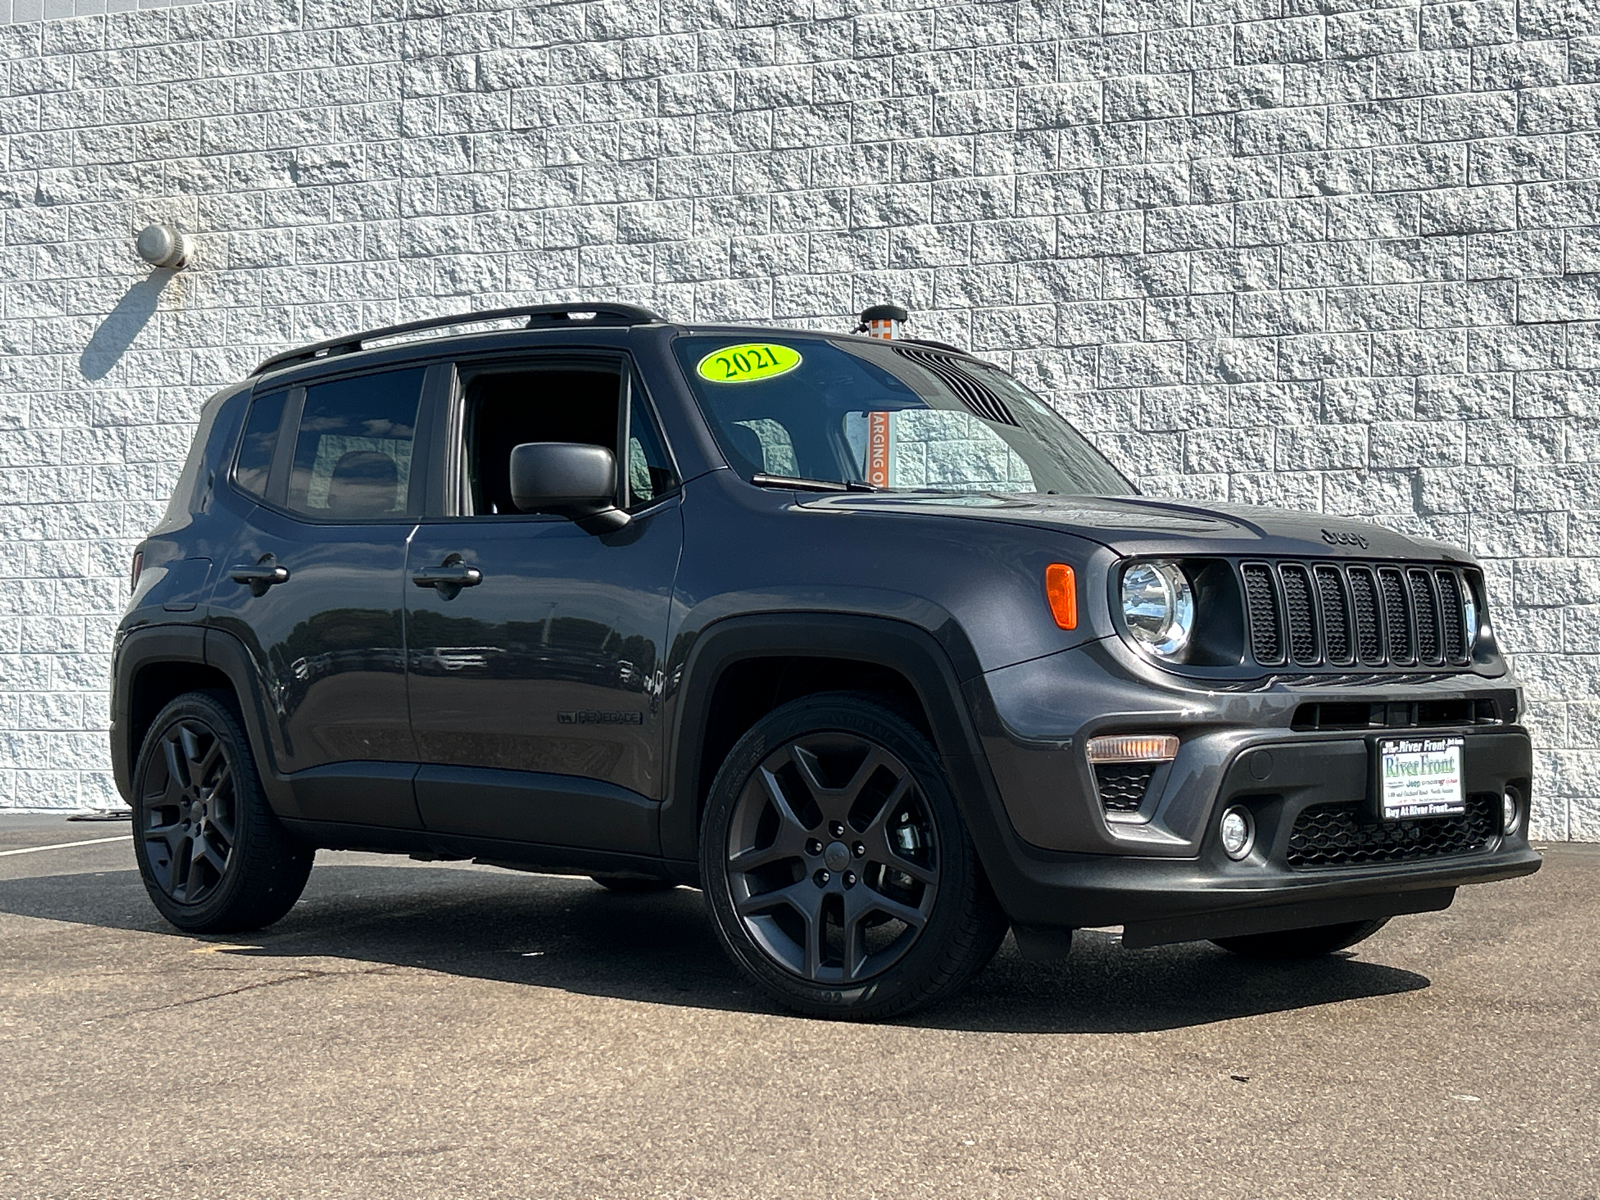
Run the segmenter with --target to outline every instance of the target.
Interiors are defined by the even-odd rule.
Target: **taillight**
[[[143,550],[136,550],[132,557],[130,571],[130,592],[136,591],[143,565]]]

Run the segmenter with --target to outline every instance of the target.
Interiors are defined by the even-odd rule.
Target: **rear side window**
[[[265,495],[288,391],[278,391],[254,397],[242,437],[234,478],[236,485],[246,492],[259,496]]]
[[[413,443],[424,370],[419,368],[337,380],[307,388],[292,461],[287,502],[290,509],[305,515],[334,520],[378,519],[411,515],[410,488]]]

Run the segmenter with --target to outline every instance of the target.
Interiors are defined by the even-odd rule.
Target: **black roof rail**
[[[633,325],[665,320],[662,316],[644,307],[623,303],[576,303],[548,304],[512,307],[424,319],[373,329],[342,337],[332,338],[271,356],[261,362],[251,374],[258,375],[285,364],[357,352],[370,340],[430,329],[515,317],[528,317],[527,328],[571,322],[598,325]]]

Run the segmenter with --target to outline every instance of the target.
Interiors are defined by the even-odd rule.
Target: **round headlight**
[[[1163,658],[1176,657],[1188,645],[1194,624],[1194,598],[1188,579],[1178,564],[1171,562],[1144,562],[1129,567],[1122,577],[1121,596],[1124,619],[1130,633],[1147,650]]]

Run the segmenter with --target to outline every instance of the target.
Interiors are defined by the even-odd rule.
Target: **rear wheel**
[[[309,874],[315,852],[292,839],[267,806],[246,734],[231,706],[208,693],[194,692],[180,696],[165,707],[152,724],[139,753],[133,779],[133,813],[136,859],[147,891],[163,917],[185,932],[216,933],[257,929],[281,918],[299,898]]]
[[[1352,946],[1372,936],[1389,922],[1385,919],[1353,922],[1317,927],[1227,938],[1211,939],[1219,947],[1244,957],[1262,959],[1304,959],[1326,955]]]
[[[780,1003],[811,1015],[871,1019],[901,1014],[938,1002],[964,985],[994,955],[1008,924],[986,882],[935,748],[906,718],[862,696],[834,693],[801,698],[764,717],[736,743],[713,783],[701,829],[701,874],[718,933],[730,956],[761,989]]]

